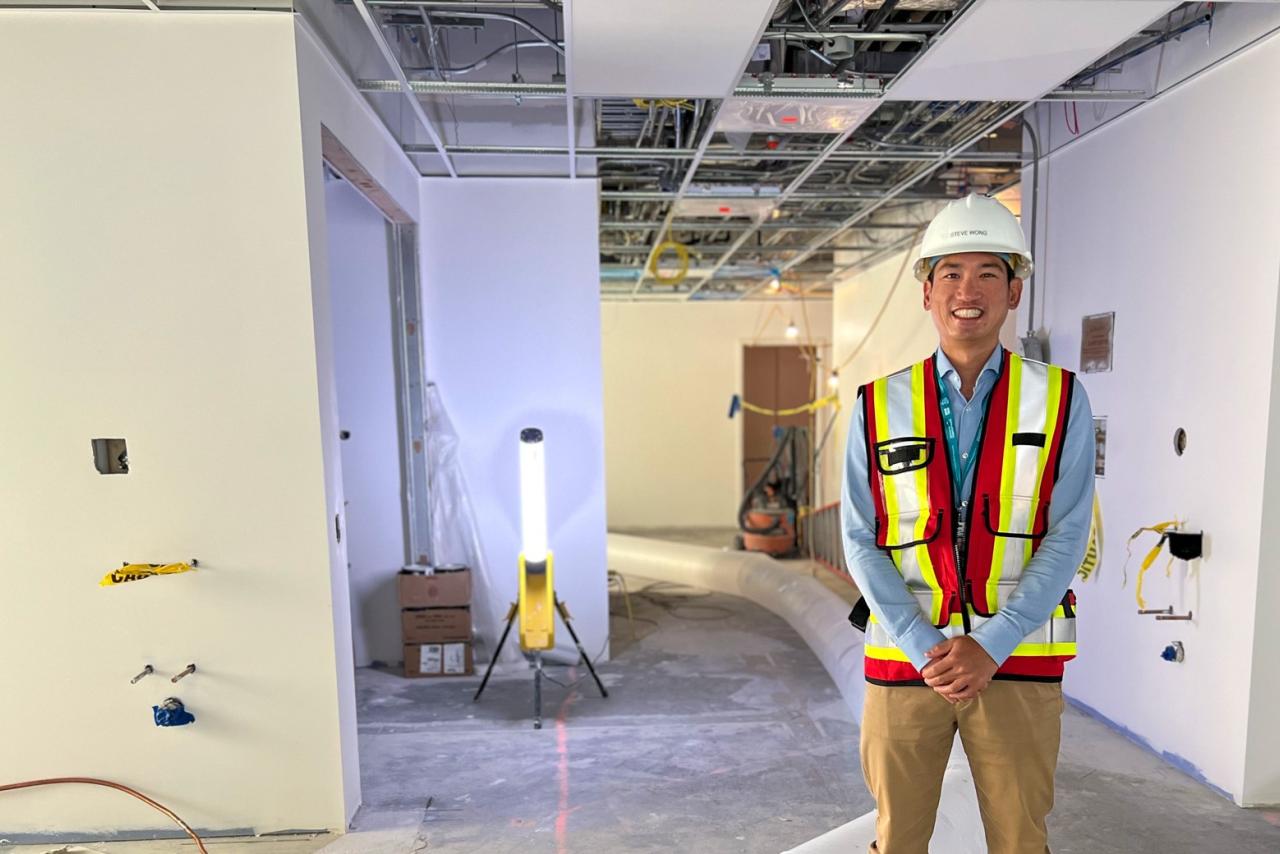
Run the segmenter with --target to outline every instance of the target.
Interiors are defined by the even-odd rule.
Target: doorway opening
[[[328,129],[322,129],[330,295],[343,493],[343,542],[347,563],[355,667],[394,666],[403,658],[396,582],[401,567],[428,564],[429,520],[425,431],[425,387],[416,224]]]

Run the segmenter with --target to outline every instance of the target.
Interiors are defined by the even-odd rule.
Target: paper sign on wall
[[[1106,372],[1112,370],[1112,361],[1114,330],[1114,312],[1083,317],[1082,323],[1080,369],[1082,373]]]

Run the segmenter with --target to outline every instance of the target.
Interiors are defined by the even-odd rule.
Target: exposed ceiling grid
[[[1178,4],[1164,0],[852,0],[631,0],[479,0],[300,0],[303,9],[322,6],[329,23],[351,20],[394,66],[390,81],[346,32],[331,41],[354,50],[353,79],[426,174],[459,173],[463,176],[596,177],[600,182],[601,293],[604,299],[682,300],[763,298],[766,283],[783,273],[782,294],[828,295],[835,280],[907,243],[937,204],[971,191],[994,193],[1019,181],[1024,160],[1020,113],[1037,100],[1144,100],[1147,92],[1107,90],[1107,75],[1079,73],[1119,64],[1154,47]],[[666,282],[649,275],[648,262],[667,239],[677,242],[690,261]],[[419,123],[431,140],[411,138]]]

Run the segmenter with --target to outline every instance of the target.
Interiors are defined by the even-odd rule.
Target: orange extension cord
[[[142,801],[168,817],[181,827],[193,840],[201,854],[208,854],[203,842],[191,827],[170,809],[133,789],[120,784],[100,779],[84,777],[65,777],[34,780],[4,785],[0,785],[0,792],[57,784],[86,784],[107,787],[126,793]]]

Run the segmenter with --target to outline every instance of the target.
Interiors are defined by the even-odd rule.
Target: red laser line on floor
[[[557,854],[567,854],[567,826],[570,813],[569,804],[570,789],[568,740],[566,719],[568,708],[577,695],[576,688],[569,691],[559,708],[556,720],[557,751],[558,755],[557,772],[559,788],[559,800],[555,831]],[[571,681],[577,678],[576,667],[571,667],[569,673]]]

